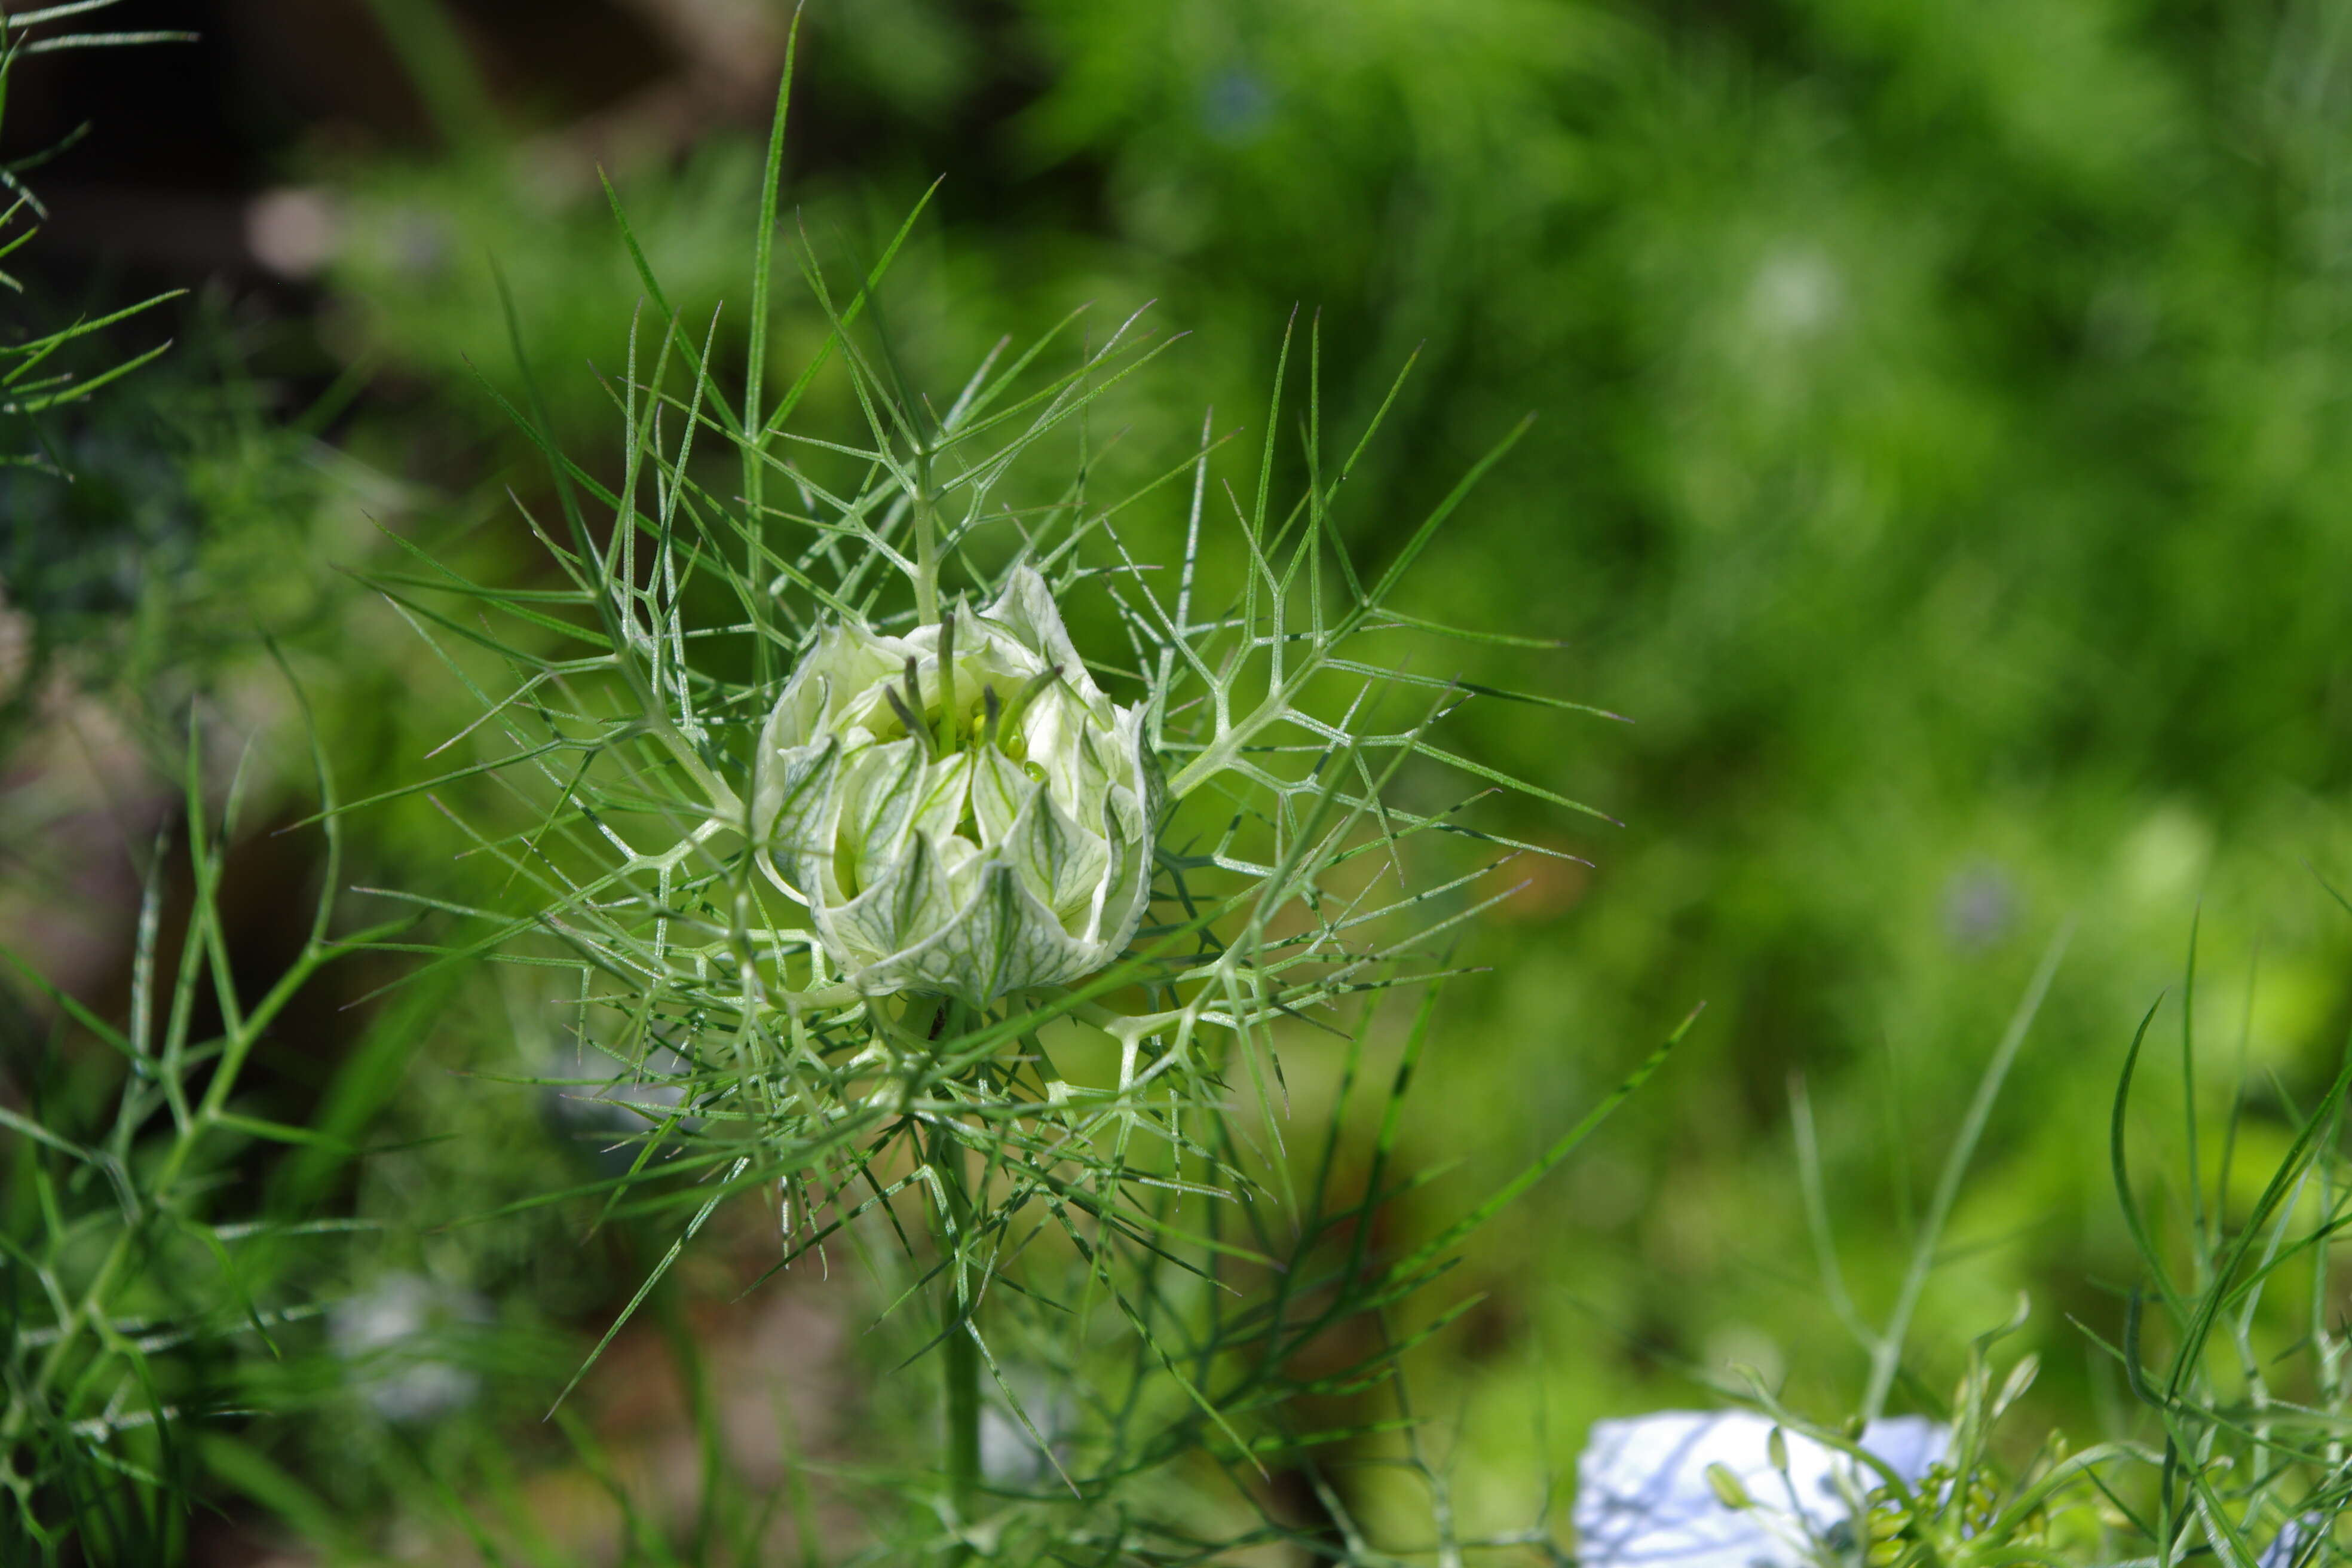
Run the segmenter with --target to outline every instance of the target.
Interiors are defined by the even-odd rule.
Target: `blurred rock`
[[[341,247],[343,226],[341,212],[330,193],[314,189],[286,188],[266,192],[247,203],[245,211],[245,238],[247,250],[262,268],[288,280],[303,280],[317,275],[334,258]]]
[[[480,1390],[480,1376],[455,1354],[457,1340],[490,1320],[490,1305],[476,1293],[403,1271],[383,1275],[365,1292],[335,1304],[328,1315],[330,1347],[349,1366],[351,1385],[383,1418],[398,1424],[426,1421],[468,1405]]]

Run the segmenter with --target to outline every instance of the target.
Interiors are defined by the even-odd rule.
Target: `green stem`
[[[931,459],[928,450],[919,456],[917,466],[917,493],[914,499],[914,522],[917,556],[915,584],[919,624],[929,625],[940,622],[938,579],[936,502],[931,482]]]
[[[371,0],[371,9],[424,105],[434,129],[452,149],[466,153],[495,145],[499,131],[495,118],[487,107],[491,100],[472,51],[446,8],[438,3],[415,4],[411,0]]]
[[[749,824],[747,809],[731,790],[702,760],[687,738],[677,731],[656,702],[649,700],[646,708],[649,729],[676,762],[705,794],[711,816]]]
[[[979,1352],[965,1318],[961,1269],[953,1261],[971,1225],[971,1209],[964,1181],[964,1151],[950,1132],[934,1131],[929,1159],[945,1198],[939,1237],[947,1267],[942,1269],[939,1285],[940,1320],[943,1333],[942,1358],[945,1458],[950,1496],[959,1528],[973,1521],[981,1473],[980,1454],[981,1407]],[[968,1561],[968,1548],[950,1558],[954,1563]]]
[[[959,1326],[947,1337],[943,1348],[947,1461],[950,1495],[960,1524],[971,1521],[980,1477],[980,1363],[976,1346],[967,1330]],[[951,1320],[957,1309],[951,1283],[944,1288],[943,1314]]]
[[[227,1036],[206,1093],[194,1113],[190,1124],[165,1155],[152,1188],[159,1205],[169,1201],[195,1146],[217,1122],[250,1051],[293,994],[334,951],[334,944],[313,942],[247,1017]],[[36,1371],[26,1400],[12,1405],[0,1423],[0,1443],[13,1441],[21,1432],[31,1407],[46,1394],[80,1336],[95,1320],[102,1324],[116,1277],[130,1258],[139,1226],[131,1222],[117,1232],[79,1303],[57,1326],[56,1333]],[[213,892],[208,883],[199,888],[198,919],[205,922],[205,944],[216,945],[219,940],[206,901]]]
[[[1295,700],[1323,667],[1327,651],[1349,634],[1360,616],[1352,616],[1318,648],[1308,653],[1302,667],[1292,669],[1245,719],[1230,726],[1168,783],[1171,797],[1180,800],[1233,763],[1256,734],[1278,721],[1291,710]]]

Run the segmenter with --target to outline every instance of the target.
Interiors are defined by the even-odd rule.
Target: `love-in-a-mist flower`
[[[1812,1437],[1782,1431],[1777,1458],[1772,1438],[1779,1425],[1754,1412],[1670,1411],[1595,1424],[1578,1466],[1579,1487],[1574,1516],[1579,1536],[1579,1561],[1591,1568],[1803,1568],[1818,1555],[1811,1547],[1851,1522],[1856,1502],[1875,1485],[1874,1473]],[[1916,1484],[1950,1447],[1950,1428],[1914,1415],[1873,1421],[1861,1435],[1860,1445],[1910,1484]],[[1726,1490],[1746,1500],[1735,1506]]]
[[[1024,565],[983,610],[955,606],[940,622],[891,637],[846,619],[829,625],[790,679],[761,731],[751,824],[765,871],[790,897],[805,905],[828,955],[850,984],[869,994],[931,993],[982,1005],[1010,992],[1075,981],[1107,966],[1133,937],[1148,900],[1160,784],[1139,708],[1115,705],[1092,681],[1042,577]]]

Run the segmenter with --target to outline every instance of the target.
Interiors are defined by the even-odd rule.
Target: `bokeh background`
[[[1406,1152],[1453,1172],[1412,1195],[1398,1231],[1431,1228],[1531,1159],[1698,1001],[1709,1007],[1684,1052],[1591,1148],[1482,1236],[1454,1283],[1486,1299],[1423,1359],[1423,1402],[1454,1436],[1465,1510],[1521,1510],[1594,1416],[1694,1402],[1745,1364],[1825,1418],[1852,1407],[1864,1363],[1828,1312],[1799,1193],[1790,1095],[1810,1096],[1843,1268],[1866,1306],[1889,1301],[1954,1123],[2040,956],[2071,921],[2073,941],[1969,1179],[1921,1316],[1919,1406],[1934,1408],[1966,1342],[2031,1295],[2040,1419],[2084,1435],[2126,1420],[2116,1378],[2073,1321],[2112,1334],[2137,1268],[2116,1215],[2105,1134],[2122,1051],[2151,1003],[2173,1075],[2147,1088],[2134,1144],[2183,1203],[2178,995],[2196,922],[2199,1108],[2217,1121],[2244,1091],[2238,1182],[2257,1181],[2294,1105],[2331,1078],[2346,1029],[2352,751],[2352,7],[2309,0],[811,0],[804,18],[784,199],[824,255],[870,258],[933,180],[943,180],[895,276],[891,325],[931,384],[1090,300],[1097,334],[1139,304],[1187,337],[1122,405],[1138,472],[1193,439],[1205,405],[1255,445],[1285,321],[1319,319],[1326,424],[1353,437],[1409,355],[1419,361],[1347,501],[1349,536],[1379,555],[1524,413],[1538,418],[1421,573],[1414,612],[1556,641],[1552,649],[1448,648],[1465,678],[1590,700],[1630,724],[1496,707],[1460,721],[1459,748],[1609,812],[1623,826],[1503,801],[1488,823],[1591,862],[1545,862],[1465,941]],[[676,302],[739,357],[748,240],[788,12],[770,0],[132,0],[110,23],[193,31],[194,41],[35,58],[10,83],[8,155],[75,141],[38,171],[52,221],[19,260],[34,297],[71,310],[187,289],[124,341],[176,348],[71,423],[79,483],[0,478],[7,939],[99,1009],[122,1005],[139,890],[128,855],[173,809],[148,771],[191,701],[257,745],[258,801],[231,862],[226,915],[258,983],[299,944],[317,870],[301,742],[253,634],[275,634],[302,668],[350,796],[416,783],[470,699],[347,571],[395,565],[404,538],[486,573],[542,572],[503,494],[544,482],[490,394],[517,387],[491,274],[503,268],[565,441],[618,456],[597,367],[618,365],[638,289],[595,174],[606,170]],[[528,1326],[539,1352],[414,1390],[415,1409],[302,1390],[320,1422],[255,1427],[199,1544],[223,1563],[278,1551],[305,1496],[322,1531],[393,1513],[436,1453],[489,1467],[557,1531],[604,1530],[575,1459],[532,1436],[539,1413],[667,1238],[547,1212],[442,1228],[593,1171],[594,1152],[545,1099],[463,1075],[544,1068],[550,1023],[495,979],[439,977],[379,995],[391,958],[322,986],[261,1062],[265,1113],[373,1146],[463,1136],[359,1160],[254,1157],[243,1173],[285,1201],[415,1222],[320,1266],[320,1287],[441,1323]],[[678,1343],[692,1340],[820,1457],[912,1401],[864,1349],[855,1289],[798,1276],[749,1300],[724,1237],[702,1251],[586,1386],[594,1429],[657,1478],[693,1456]],[[353,817],[354,883],[457,889],[471,877],[447,817],[411,796]],[[44,1006],[17,993],[0,1093],[49,1072]],[[786,1441],[757,1399],[728,1429],[754,1464],[782,1465]],[[796,365],[823,321],[791,302],[775,353]]]

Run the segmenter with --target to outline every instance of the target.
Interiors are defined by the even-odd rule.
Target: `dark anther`
[[[898,689],[886,686],[884,689],[887,700],[910,736],[919,739],[928,755],[936,756],[934,739],[928,730],[924,728]]]

